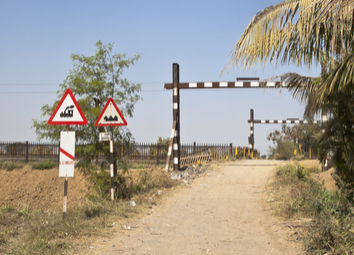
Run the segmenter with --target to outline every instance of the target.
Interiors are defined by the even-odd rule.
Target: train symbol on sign
[[[72,105],[67,107],[66,107],[64,111],[60,113],[60,117],[64,118],[66,117],[70,118],[73,117],[73,113],[74,105]]]

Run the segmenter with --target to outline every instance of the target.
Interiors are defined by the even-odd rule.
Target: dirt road
[[[280,162],[272,161],[239,161],[224,166],[220,169],[196,180],[187,188],[180,191],[170,197],[161,205],[155,207],[153,213],[133,222],[129,226],[132,230],[126,230],[109,239],[101,239],[90,245],[90,254],[234,254],[250,254],[254,255],[265,254],[293,255],[299,253],[295,242],[288,241],[289,231],[278,226],[275,220],[265,208],[267,201],[267,194],[265,186],[275,167]]]

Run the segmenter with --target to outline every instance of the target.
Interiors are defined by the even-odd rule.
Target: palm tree
[[[261,65],[265,65],[269,61],[278,64],[286,64],[291,63],[300,66],[304,65],[309,68],[315,63],[320,63],[326,60],[326,56],[331,56],[331,59],[342,59],[353,46],[352,35],[353,37],[353,6],[354,0],[287,0],[266,8],[255,15],[234,47],[231,54],[231,59],[227,67],[237,66],[241,66],[247,69]]]
[[[280,79],[287,84],[289,89],[295,98],[306,103],[305,116],[310,117],[324,108],[330,111],[331,118],[320,141],[322,145],[322,159],[331,149],[337,168],[337,173],[346,184],[350,184],[350,188],[354,188],[354,69],[354,42],[353,38],[354,30],[354,0],[286,0],[266,8],[255,15],[232,50],[230,63],[224,69],[240,66],[245,69],[256,68],[269,62],[283,65],[289,63],[310,68],[314,64],[321,64],[322,72],[320,77],[305,77],[295,73],[289,73],[268,79]]]

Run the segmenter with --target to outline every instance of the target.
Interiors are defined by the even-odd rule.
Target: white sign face
[[[62,104],[59,108],[56,114],[53,119],[53,122],[78,122],[83,121],[83,119],[81,115],[78,110],[77,110],[73,101],[71,97],[69,96],[67,96],[64,100]]]
[[[125,126],[128,124],[127,123],[120,111],[111,97],[109,99],[106,104],[95,123],[95,126]]]
[[[111,141],[112,139],[111,133],[109,132],[103,132],[99,133],[99,140],[102,141]]]
[[[73,131],[62,131],[60,134],[60,146],[59,167],[59,177],[74,177],[75,154],[75,132]]]
[[[48,121],[49,126],[50,125],[85,125],[88,123],[87,120],[78,104],[73,94],[69,88],[68,88]]]

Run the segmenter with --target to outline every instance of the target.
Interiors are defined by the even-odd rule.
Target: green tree
[[[319,124],[314,124],[311,120],[308,124],[303,124],[295,125],[291,127],[284,124],[281,130],[274,130],[274,132],[269,133],[266,140],[272,141],[274,146],[269,146],[269,157],[272,158],[277,154],[277,157],[281,159],[290,159],[294,154],[294,150],[301,147],[302,153],[308,152],[311,147],[312,155],[317,156],[318,142],[319,137],[321,133],[321,128]]]
[[[138,94],[141,90],[141,85],[132,83],[122,77],[123,71],[133,65],[140,58],[139,54],[129,59],[126,54],[119,54],[113,52],[114,43],[103,44],[100,40],[96,44],[96,51],[94,55],[90,56],[85,56],[81,54],[72,54],[70,58],[73,62],[73,67],[57,92],[58,100],[51,105],[46,104],[41,108],[42,112],[42,118],[45,117],[45,120],[39,120],[33,119],[33,127],[35,128],[38,140],[45,139],[54,141],[58,141],[63,127],[48,125],[47,121],[57,105],[67,88],[70,88],[88,121],[88,125],[80,126],[71,126],[70,129],[76,132],[76,141],[87,144],[79,149],[78,153],[85,158],[88,162],[97,157],[98,153],[107,152],[104,148],[103,144],[99,142],[99,132],[104,132],[106,127],[97,128],[94,124],[109,97],[112,97],[125,117],[132,117],[135,103],[141,99],[140,95]],[[114,141],[129,141],[133,139],[128,129],[120,127],[113,129],[113,135]]]

